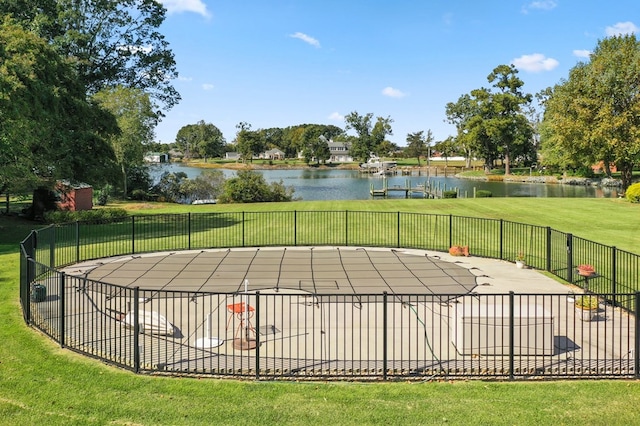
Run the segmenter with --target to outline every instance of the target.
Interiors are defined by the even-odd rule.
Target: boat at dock
[[[359,168],[360,172],[365,173],[384,176],[389,175],[393,175],[397,173],[397,161],[383,161],[376,157],[372,157],[365,163],[360,163]]]

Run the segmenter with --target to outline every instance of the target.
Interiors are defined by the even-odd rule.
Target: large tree
[[[469,122],[476,114],[476,108],[469,94],[465,94],[460,96],[457,102],[453,102],[447,103],[445,108],[447,121],[455,126],[457,131],[455,138],[455,144],[464,154],[466,161],[466,168],[470,167],[472,158],[474,154],[473,147],[473,142],[468,135],[467,126]]]
[[[505,165],[505,174],[510,174],[511,159],[516,157],[525,155],[533,144],[533,130],[525,114],[526,107],[531,103],[532,95],[520,91],[524,83],[517,75],[519,71],[512,65],[500,65],[494,69],[488,77],[489,81],[497,91],[492,92],[491,103],[492,112],[491,117],[486,124],[489,136],[494,140]]]
[[[368,160],[372,154],[377,155],[380,153],[380,145],[385,141],[386,135],[393,135],[391,124],[394,120],[389,117],[377,117],[375,124],[373,121],[373,113],[368,113],[363,116],[355,111],[345,115],[346,130],[353,129],[357,135],[353,140],[350,151],[352,157],[364,162]]]
[[[325,162],[330,159],[331,155],[328,143],[330,140],[343,134],[342,129],[332,125],[325,125],[308,124],[300,126],[304,128],[302,135],[302,152],[306,162],[310,163],[314,158],[319,165],[321,162]]]
[[[198,157],[206,159],[210,157],[222,157],[224,154],[226,141],[220,129],[210,123],[205,123],[202,119],[199,123],[183,126],[178,132],[176,138],[176,147],[182,151],[186,158]]]
[[[447,104],[446,109],[447,117],[449,122],[456,125],[458,131],[457,143],[467,151],[467,158],[476,155],[484,159],[486,172],[492,169],[495,159],[503,159],[505,166],[505,173],[509,175],[512,158],[522,158],[527,157],[533,146],[533,134],[532,127],[525,114],[527,107],[531,101],[531,95],[523,93],[521,89],[524,83],[517,76],[518,70],[512,65],[500,65],[493,70],[486,79],[493,84],[493,90],[485,88],[472,90],[469,95],[462,95],[457,102]]]
[[[5,18],[0,23],[0,190],[9,191],[26,190],[38,185],[46,185],[58,178],[91,182],[104,182],[113,164],[114,154],[105,138],[117,129],[114,117],[86,98],[84,87],[79,82],[72,66],[45,40],[15,24],[12,20]]]
[[[167,109],[179,102],[180,97],[170,81],[178,76],[174,57],[164,36],[158,31],[165,18],[166,11],[160,2],[153,0],[3,0],[0,4],[0,15],[11,15],[27,29],[44,38],[57,48],[59,53],[72,61],[81,82],[88,94],[92,95],[106,88],[121,85],[142,90],[149,93],[157,106]]]
[[[235,144],[238,150],[242,155],[243,160],[249,159],[251,163],[254,156],[261,152],[265,147],[264,142],[260,136],[259,132],[251,130],[251,125],[245,122],[241,122],[236,125],[237,132],[235,142]]]
[[[148,94],[139,89],[132,89],[120,86],[97,93],[94,98],[102,107],[113,114],[116,118],[119,129],[118,134],[112,135],[109,139],[112,148],[122,176],[123,190],[123,195],[126,199],[128,191],[127,184],[128,179],[127,174],[129,169],[142,164],[145,151],[154,139],[154,130],[158,118],[152,107]]]
[[[428,130],[426,137],[423,131],[416,132],[408,134],[406,138],[407,146],[405,152],[408,157],[415,157],[418,162],[418,166],[420,166],[420,157],[423,156],[428,155],[429,151],[429,147],[433,141],[433,138],[431,130]]]
[[[322,135],[319,136],[309,129],[305,133],[305,145],[302,152],[304,159],[308,165],[314,158],[318,166],[322,162],[326,162],[331,156],[331,155],[327,139]]]
[[[445,160],[445,166],[448,166],[448,158],[454,156],[461,150],[456,141],[456,138],[450,136],[443,141],[436,142],[434,146],[434,150],[438,152]]]
[[[635,35],[621,35],[599,41],[588,62],[576,65],[570,72],[568,79],[555,86],[551,95],[545,102],[546,109],[541,127],[543,155],[546,162],[566,167],[588,166],[597,161],[603,161],[607,164],[614,164],[621,173],[622,183],[625,189],[631,184],[633,168],[640,162],[640,44]]]

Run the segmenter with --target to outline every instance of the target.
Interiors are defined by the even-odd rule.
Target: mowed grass
[[[622,425],[639,424],[640,382],[635,380],[499,382],[471,380],[377,383],[317,382],[263,382],[134,375],[61,348],[24,324],[18,301],[19,260],[18,243],[35,224],[0,216],[0,425],[95,425],[300,424],[444,424],[467,425],[542,425],[551,424]],[[640,253],[640,207],[621,200],[571,199],[496,199],[475,200],[398,200],[307,202],[249,205],[190,206],[128,204],[124,206],[136,214],[175,213],[206,211],[341,210],[402,211],[489,217],[543,225],[634,252]]]
[[[466,216],[501,219],[543,226],[549,226],[560,231],[571,233],[577,236],[640,254],[640,204],[632,204],[623,199],[565,198],[481,198],[477,199],[449,199],[435,200],[413,199],[391,199],[348,201],[339,200],[325,201],[301,201],[289,203],[240,204],[186,206],[160,203],[153,204],[143,203],[113,203],[111,207],[125,207],[133,214],[184,213],[188,212],[229,211],[233,212],[246,211],[373,211],[404,212]]]

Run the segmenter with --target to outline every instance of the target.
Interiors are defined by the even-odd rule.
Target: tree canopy
[[[253,156],[256,155],[265,148],[265,144],[260,136],[259,132],[253,131],[251,129],[251,125],[245,122],[241,122],[236,125],[237,132],[235,142],[238,151],[242,154],[243,160],[248,158],[251,163],[253,160]]]
[[[587,167],[599,161],[615,165],[620,172],[624,189],[631,184],[632,170],[640,161],[640,44],[635,35],[623,35],[604,39],[598,42],[588,63],[580,63],[571,70],[568,79],[555,86],[550,96],[545,102],[545,113],[541,124],[542,148],[545,163],[567,168],[578,167]]]
[[[175,60],[167,42],[158,29],[164,21],[166,12],[160,1],[152,0],[4,0],[0,5],[0,15],[10,15],[26,29],[43,38],[56,47],[59,54],[69,59],[76,71],[79,79],[88,94],[92,95],[102,90],[120,85],[145,91],[158,106],[168,109],[180,101],[180,96],[170,82],[177,77]]]
[[[433,138],[431,130],[428,130],[426,137],[423,131],[416,132],[408,134],[406,140],[408,144],[405,152],[408,157],[415,157],[418,162],[418,166],[420,166],[420,157],[428,154],[429,147],[433,141]]]
[[[456,103],[448,103],[446,107],[447,120],[457,127],[456,143],[466,151],[469,158],[472,154],[484,159],[486,171],[491,170],[496,159],[503,159],[505,166],[505,173],[509,173],[510,162],[514,158],[530,159],[533,145],[533,131],[524,111],[531,101],[531,95],[522,92],[521,88],[524,84],[517,76],[518,70],[512,65],[499,65],[488,75],[487,80],[493,84],[493,90],[485,88],[472,90],[470,94],[461,96]]]
[[[220,129],[210,123],[206,123],[202,120],[195,124],[187,125],[182,127],[178,132],[176,138],[176,147],[183,152],[186,158],[200,157],[206,159],[212,157],[222,157],[224,154],[226,141]]]
[[[116,131],[117,125],[113,116],[86,98],[84,88],[66,59],[58,54],[54,47],[38,36],[25,30],[10,19],[5,17],[0,23],[0,189],[7,191],[25,190],[61,178],[81,181],[102,182],[113,164],[114,154],[105,138]]]
[[[364,162],[368,160],[372,154],[379,155],[381,150],[380,146],[385,140],[386,136],[393,134],[391,125],[394,121],[389,117],[377,117],[375,123],[373,123],[373,113],[368,113],[363,116],[355,111],[345,115],[346,130],[352,129],[357,133],[357,137],[352,139],[352,141],[350,153],[352,157]]]
[[[116,122],[114,115],[97,105],[97,100],[105,101],[103,94],[121,88],[129,88],[147,96],[148,118],[154,118],[136,124],[149,130],[162,115],[161,109],[169,109],[181,99],[171,83],[177,75],[174,58],[166,40],[158,30],[164,20],[166,11],[160,2],[153,0],[7,0],[0,2],[0,14],[3,18],[0,52],[0,121],[0,167],[0,189],[12,191],[29,189],[62,178],[95,184],[113,180],[117,169],[113,149],[120,150],[113,137],[108,144],[106,139],[120,130],[120,138],[131,130],[122,119]],[[124,161],[139,157],[117,152],[121,170]],[[137,142],[143,143],[146,136]]]
[[[127,183],[127,173],[130,168],[143,164],[144,154],[149,144],[153,142],[154,136],[154,130],[158,117],[154,112],[148,94],[139,89],[133,89],[120,86],[104,90],[93,96],[99,105],[116,117],[119,130],[117,134],[112,135],[108,139],[113,151],[122,176],[123,194],[125,198],[128,192]]]

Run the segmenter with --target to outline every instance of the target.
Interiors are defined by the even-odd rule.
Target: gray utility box
[[[452,342],[458,352],[462,355],[490,355],[509,356],[509,334],[510,322],[508,305],[495,304],[459,303],[454,305],[450,312],[449,324]],[[542,306],[536,305],[515,305],[514,310],[514,355],[554,355],[553,316]]]
[[[42,302],[46,300],[46,288],[44,285],[40,284],[32,284],[30,295],[30,298],[32,302]]]

